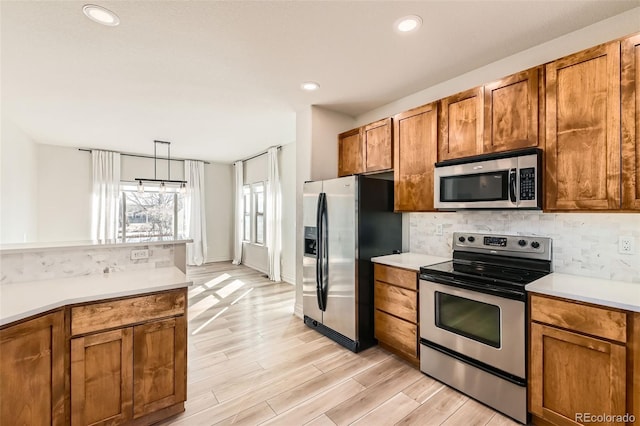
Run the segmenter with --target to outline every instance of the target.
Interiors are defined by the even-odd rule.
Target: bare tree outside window
[[[176,191],[161,193],[155,188],[145,188],[145,192],[139,192],[135,189],[128,189],[128,185],[123,185],[119,235],[122,239],[159,237],[166,238],[177,238],[183,235],[184,197]]]

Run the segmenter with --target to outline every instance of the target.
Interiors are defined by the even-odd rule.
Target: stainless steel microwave
[[[542,209],[542,150],[535,148],[517,150],[444,161],[435,164],[434,177],[434,208],[449,210],[470,209]]]

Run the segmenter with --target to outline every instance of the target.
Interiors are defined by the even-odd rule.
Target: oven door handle
[[[435,277],[424,273],[420,275],[420,279],[438,284],[448,285],[452,287],[476,291],[487,294],[495,295],[513,300],[524,301],[526,300],[526,291],[521,291],[514,289],[489,285],[481,285],[459,280],[449,277],[440,277],[442,276]]]

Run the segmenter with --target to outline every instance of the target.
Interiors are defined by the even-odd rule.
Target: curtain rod
[[[239,160],[236,161],[240,161],[245,162],[258,157],[264,155],[268,153],[268,150],[266,150],[262,152],[254,155],[250,157]],[[275,146],[279,151],[282,147],[282,145],[280,145]]]
[[[140,154],[126,153],[120,152],[121,155],[133,157],[144,158],[154,159],[156,157],[148,155]],[[201,160],[196,160],[172,157],[170,161],[183,161],[187,160],[194,161],[203,161]],[[78,148],[79,151],[82,151],[91,153],[93,149]],[[166,160],[168,159],[165,157],[157,157],[157,159]],[[205,161],[202,162],[205,164],[210,164],[209,162]]]

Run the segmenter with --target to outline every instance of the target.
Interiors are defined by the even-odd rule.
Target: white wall
[[[0,135],[0,236],[0,243],[13,243],[29,241],[37,240],[37,212],[38,208],[37,191],[37,157],[36,144],[20,129],[13,123],[3,117]]]
[[[297,209],[296,196],[296,144],[292,143],[291,144],[283,145],[280,151],[280,169],[282,197],[282,255],[281,270],[282,280],[295,285],[296,275],[296,213]]]
[[[206,262],[229,261],[233,259],[234,210],[233,166],[228,164],[213,163],[205,165],[205,214],[206,220],[208,253]]]
[[[402,98],[356,117],[357,126],[363,125],[451,95],[501,78],[526,69],[549,62],[569,54],[640,31],[640,7],[634,9],[555,39],[505,58],[459,76],[454,76],[449,80]]]
[[[3,132],[2,173],[2,204],[3,208],[2,227],[13,225],[16,221],[5,223],[5,205],[13,207],[10,212],[23,221],[32,211],[35,216],[33,228],[38,230],[38,239],[34,236],[28,241],[69,241],[90,239],[92,173],[91,166],[91,154],[77,149],[51,145],[38,144],[26,145],[33,150],[35,159],[32,165],[27,166],[28,162],[22,160],[22,168],[27,171],[26,176],[34,175],[33,206],[37,205],[38,209],[25,207],[26,203],[5,203],[5,172],[10,176],[20,175],[12,163],[5,167],[5,159],[14,158],[15,165],[19,165],[18,158],[15,153],[5,156],[5,140]],[[206,262],[227,261],[233,258],[233,166],[228,164],[210,163],[205,166],[205,215],[207,223],[207,234],[208,254]],[[123,181],[132,181],[136,178],[152,178],[154,174],[154,159],[121,156],[121,177]],[[184,179],[184,169],[182,161],[171,161],[171,178],[177,180]],[[167,178],[166,161],[162,167],[159,159],[157,178]]]
[[[38,205],[38,241],[81,241],[91,239],[92,167],[91,155],[74,148],[46,145],[37,145]]]

